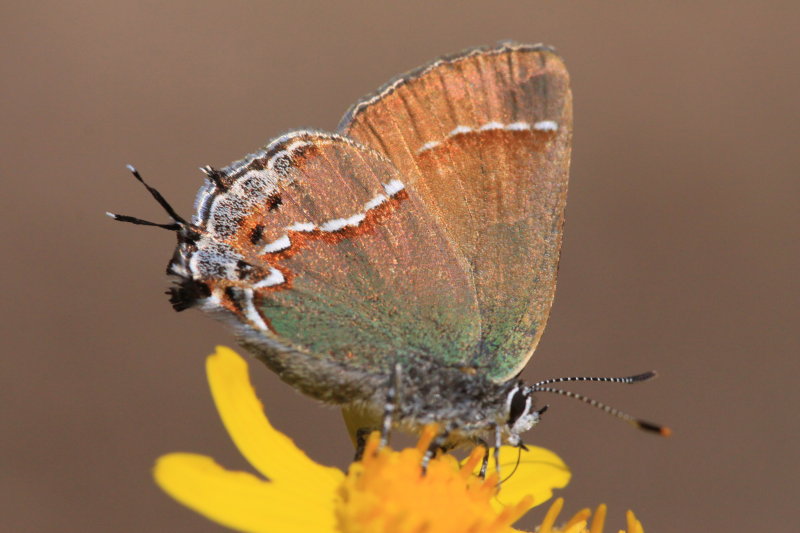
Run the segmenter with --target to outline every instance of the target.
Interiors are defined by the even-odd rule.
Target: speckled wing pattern
[[[301,131],[284,135],[259,152],[216,172],[199,194],[194,222],[199,237],[183,241],[168,270],[186,280],[173,294],[179,304],[194,294],[204,309],[231,318],[245,345],[261,356],[279,374],[307,393],[338,404],[359,391],[358,380],[374,381],[390,375],[394,363],[412,364],[421,357],[445,362],[452,352],[473,354],[480,340],[478,307],[465,264],[416,193],[404,185],[403,178],[390,161],[376,151],[336,134]]]
[[[473,353],[465,354],[460,346],[448,346],[443,361],[475,368],[497,382],[516,375],[530,359],[544,328],[554,296],[565,206],[572,131],[572,109],[568,75],[560,58],[546,46],[509,44],[470,50],[437,61],[401,76],[353,106],[340,123],[339,132],[382,153],[394,164],[407,187],[416,193],[465,262],[480,312],[480,339]]]

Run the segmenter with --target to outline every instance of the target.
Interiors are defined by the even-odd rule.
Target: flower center
[[[424,474],[421,464],[425,453],[437,432],[436,426],[428,426],[424,430],[416,447],[397,452],[388,448],[378,449],[379,436],[376,432],[370,436],[366,446],[363,460],[352,464],[340,489],[336,513],[340,531],[347,533],[462,533],[475,530],[483,533],[508,532],[512,523],[522,516],[531,505],[527,498],[499,513],[492,508],[490,502],[497,492],[497,477],[492,475],[482,480],[471,473],[484,454],[483,448],[477,447],[461,466],[453,455],[443,454],[431,459]]]

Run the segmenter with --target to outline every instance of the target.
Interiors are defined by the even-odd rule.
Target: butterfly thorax
[[[402,374],[398,380],[396,407],[398,426],[415,433],[425,424],[436,423],[450,436],[449,440],[452,444],[471,443],[487,443],[493,446],[498,438],[504,443],[518,444],[518,434],[530,428],[536,421],[514,425],[520,417],[533,411],[532,399],[526,403],[529,394],[527,388],[517,380],[496,383],[469,368],[444,367],[436,362],[422,359],[422,363],[401,370]],[[374,409],[379,408],[379,392],[371,400]],[[519,400],[523,403],[520,411]]]

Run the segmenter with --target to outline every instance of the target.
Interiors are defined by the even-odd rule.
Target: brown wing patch
[[[371,149],[335,135],[300,133],[284,138],[266,150],[228,168],[235,177],[224,190],[202,190],[198,199],[202,237],[187,247],[186,258],[174,270],[189,269],[195,279],[206,283],[210,293],[204,304],[233,313],[241,322],[287,346],[301,347],[305,352],[357,368],[390,367],[397,360],[417,355],[448,357],[455,353],[454,365],[466,362],[478,346],[479,328],[475,291],[465,271],[466,266],[426,208],[390,162]]]
[[[405,190],[401,190],[376,207],[364,210],[364,219],[354,225],[347,225],[335,230],[325,231],[318,227],[309,231],[303,231],[286,229],[285,237],[279,245],[280,249],[273,252],[263,253],[257,256],[263,263],[280,271],[285,281],[273,284],[266,284],[256,288],[260,293],[268,291],[284,290],[292,288],[292,282],[297,273],[282,264],[285,260],[312,248],[315,243],[322,243],[334,246],[344,240],[355,239],[361,236],[374,233],[377,227],[386,221],[399,206],[404,201],[408,199],[408,194]],[[256,285],[267,277],[263,276],[249,279],[249,283]]]
[[[572,126],[571,96],[567,72],[558,55],[543,47],[508,44],[491,49],[473,50],[431,64],[401,77],[353,107],[340,126],[341,132],[384,153],[400,170],[468,262],[481,313],[482,345],[470,364],[487,369],[498,382],[515,375],[528,360],[543,331],[553,298],[565,205]]]

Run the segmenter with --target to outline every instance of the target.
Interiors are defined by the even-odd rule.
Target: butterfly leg
[[[448,449],[446,442],[450,433],[450,429],[448,428],[443,431],[436,436],[431,443],[425,453],[422,460],[422,470],[424,474],[431,459],[440,451],[447,451]]]
[[[485,451],[483,457],[480,470],[479,475],[481,479],[485,479],[488,467],[489,460],[490,454],[490,447],[484,442],[479,443],[484,447]]]
[[[395,363],[394,369],[391,383],[387,389],[386,399],[382,421],[380,447],[385,447],[388,443],[392,425],[394,412],[396,411],[399,400],[399,392],[402,374],[402,368],[400,363]]]
[[[491,448],[485,440],[481,438],[477,438],[472,441],[475,446],[480,446],[484,448],[484,454],[482,459],[481,466],[479,473],[479,477],[482,479],[485,479],[488,467],[489,460],[490,456],[490,450]]]
[[[485,451],[482,461],[479,475],[481,479],[485,479],[487,472],[490,455],[493,455],[496,471],[499,477],[500,470],[499,455],[499,450],[502,443],[502,433],[499,426],[495,425],[494,427],[495,437],[494,447],[490,447],[483,439],[475,440],[476,444],[484,447]]]
[[[383,414],[381,420],[380,427],[370,426],[358,427],[355,431],[355,437],[356,449],[354,461],[359,461],[362,459],[366,444],[369,434],[376,430],[380,430],[380,448],[388,445],[389,438],[393,421],[394,415],[398,405],[401,374],[401,366],[398,362],[394,367],[392,378],[387,389]],[[344,419],[348,419],[347,413]]]
[[[495,436],[495,440],[493,453],[494,457],[496,471],[498,478],[498,483],[500,480],[500,448],[502,444],[502,431],[499,425],[494,425]]]

